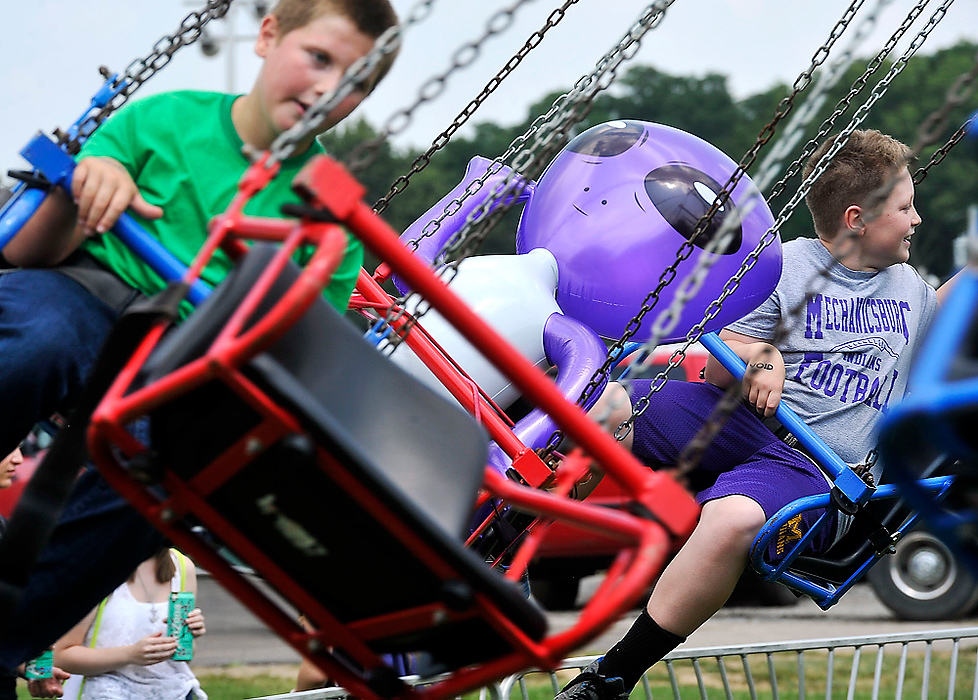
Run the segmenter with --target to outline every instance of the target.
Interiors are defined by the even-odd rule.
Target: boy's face
[[[921,219],[913,205],[914,193],[914,185],[909,171],[905,170],[882,207],[878,218],[865,224],[865,229],[859,243],[861,257],[864,268],[879,270],[895,264],[907,262],[910,256],[910,239]]]
[[[256,88],[260,98],[261,126],[270,141],[297,123],[316,100],[336,87],[349,67],[371,50],[374,44],[373,38],[360,32],[349,18],[339,15],[323,15],[304,26],[282,35],[275,15],[269,15],[263,20],[256,46],[256,53],[265,60]],[[366,95],[360,91],[354,91],[332,111],[320,131],[326,131],[349,115]]]
[[[7,488],[11,486],[18,466],[23,462],[23,456],[19,447],[0,461],[0,489]]]

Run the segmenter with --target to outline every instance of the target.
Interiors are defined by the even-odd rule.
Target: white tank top
[[[206,700],[207,696],[201,689],[199,682],[190,669],[187,662],[170,660],[147,666],[130,664],[108,673],[85,677],[81,700],[185,700],[191,691],[201,700]],[[168,602],[144,603],[134,599],[128,583],[123,583],[109,597],[103,610],[95,648],[107,648],[131,645],[146,636],[159,632],[167,633],[164,621],[168,612]],[[181,588],[179,564],[171,583],[171,590],[178,592]],[[86,635],[85,644],[90,646],[92,631],[91,627]]]

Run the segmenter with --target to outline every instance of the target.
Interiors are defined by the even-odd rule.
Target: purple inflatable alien
[[[462,261],[451,287],[532,362],[557,367],[557,386],[574,402],[605,358],[604,339],[618,338],[705,213],[738,165],[714,146],[679,129],[631,120],[604,123],[579,134],[554,158],[537,183],[529,183],[519,198],[525,203],[517,233],[517,256],[478,256]],[[707,229],[694,242],[694,253],[677,269],[677,283],[686,277],[725,221],[739,206],[743,215],[724,250],[720,251],[701,290],[687,302],[674,333],[661,342],[682,340],[774,222],[770,211],[760,196],[744,207],[755,187],[745,176]],[[416,254],[432,264],[445,243],[506,175],[505,169],[492,175],[427,237],[422,232],[487,171],[491,161],[477,156],[470,162],[462,182],[404,232],[402,241],[417,241]],[[781,272],[780,241],[768,247],[706,330],[716,330],[754,309],[773,291]],[[515,396],[507,382],[437,314],[429,312],[421,322],[459,364],[504,408]],[[517,423],[515,434],[531,449],[542,445],[555,428],[547,416],[535,411]],[[664,287],[655,311],[647,317],[633,340],[647,340],[656,316],[670,306],[678,283]],[[395,352],[392,358],[413,373],[441,387],[410,352]],[[496,450],[492,462],[503,468],[509,461]]]

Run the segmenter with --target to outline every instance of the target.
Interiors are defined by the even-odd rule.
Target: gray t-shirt
[[[777,344],[785,360],[786,374],[783,401],[846,462],[853,465],[863,462],[876,441],[875,428],[881,416],[904,396],[910,362],[937,308],[936,293],[909,264],[897,264],[877,272],[852,271],[837,262],[819,240],[802,238],[783,245],[783,273],[774,293],[758,309],[729,326],[730,330],[763,340],[772,340],[783,318],[788,332]],[[827,277],[818,276],[820,270],[828,270]]]

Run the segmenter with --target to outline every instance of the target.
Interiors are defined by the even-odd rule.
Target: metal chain
[[[847,95],[840,99],[832,113],[823,121],[815,135],[806,144],[802,151],[788,167],[779,181],[772,189],[768,197],[769,202],[780,195],[785,190],[787,182],[801,170],[802,165],[817,148],[819,143],[831,130],[838,118],[847,111],[853,99],[864,90],[870,77],[878,71],[886,58],[924,10],[930,0],[921,0],[913,8],[876,56],[870,62],[862,74],[852,85]]]
[[[476,40],[462,45],[453,54],[452,65],[444,72],[428,80],[420,89],[418,97],[412,105],[397,112],[390,117],[379,135],[358,145],[348,158],[348,167],[355,175],[371,164],[388,138],[402,131],[409,125],[413,112],[424,102],[434,99],[441,94],[450,75],[474,62],[479,56],[481,47],[489,38],[506,30],[511,24],[515,12],[526,0],[522,0],[514,5],[497,13],[488,21],[483,35]],[[447,129],[437,136],[427,150],[415,159],[408,173],[397,178],[386,195],[374,204],[374,212],[381,213],[386,209],[392,198],[409,186],[411,177],[427,167],[433,154],[446,146],[457,131],[472,117],[482,104],[515,69],[532,49],[539,45],[548,31],[559,24],[568,8],[580,0],[567,0],[562,6],[551,13],[543,27],[532,34],[522,47],[486,85],[482,90],[456,117]]]
[[[390,28],[377,38],[371,51],[351,65],[335,89],[323,95],[306,111],[301,120],[277,137],[271,145],[265,167],[270,168],[293,155],[297,147],[317,135],[333,110],[354,91],[368,84],[383,60],[398,49],[404,32],[428,17],[435,0],[419,0],[411,10],[406,20]]]
[[[124,82],[124,87],[109,100],[107,104],[99,109],[86,119],[75,135],[69,136],[57,128],[54,133],[59,142],[69,154],[74,155],[80,150],[82,139],[86,137],[115,111],[122,107],[139,87],[169,62],[176,51],[197,41],[202,34],[202,27],[212,20],[222,18],[227,12],[232,0],[209,0],[202,10],[189,13],[183,20],[175,33],[171,35],[164,35],[154,44],[153,49],[146,57],[132,61],[123,74],[116,79],[112,86],[117,87]],[[111,75],[107,69],[102,67],[101,71],[107,79]]]
[[[643,300],[638,312],[628,323],[621,337],[610,346],[604,363],[595,372],[577,402],[582,405],[587,402],[604,382],[615,362],[620,358],[626,344],[638,331],[644,319],[657,305],[661,291],[675,279],[679,265],[691,256],[695,249],[695,240],[710,224],[718,211],[726,205],[733,190],[756,159],[760,150],[773,136],[778,125],[792,110],[795,98],[811,85],[814,71],[824,63],[834,45],[848,27],[861,4],[861,0],[855,0],[833,27],[827,39],[815,52],[807,69],[795,79],[791,93],[780,102],[773,118],[761,131],[754,144],[743,157],[734,172],[728,179],[708,211],[700,218],[690,238],[681,245],[672,264],[663,271],[656,286]],[[670,368],[679,365],[685,357],[685,352],[681,351],[670,360]],[[616,438],[622,440],[636,417],[634,410],[626,432],[616,431]],[[552,447],[558,443],[560,435],[554,435],[548,445]],[[698,262],[705,264],[710,255],[700,255]]]
[[[893,0],[876,0],[875,5],[865,13],[857,26],[850,30],[851,36],[846,48],[818,76],[814,88],[809,91],[806,99],[789,120],[781,137],[775,141],[771,149],[758,165],[755,183],[766,183],[774,179],[776,173],[782,172],[783,162],[795,147],[804,134],[808,125],[817,114],[826,101],[829,91],[835,86],[855,60],[857,50],[876,27],[878,16]],[[847,12],[857,12],[862,4],[862,0],[856,0]],[[758,184],[758,189],[764,190],[766,185]]]
[[[479,191],[490,175],[497,172],[508,163],[510,169],[504,181],[495,184],[485,200],[469,216],[461,229],[452,235],[435,261],[452,258],[444,273],[447,282],[451,281],[461,260],[476,249],[488,231],[511,206],[527,181],[534,178],[565,143],[570,128],[584,118],[596,94],[612,83],[621,64],[635,55],[645,34],[660,23],[666,9],[676,0],[658,0],[647,7],[614,48],[599,60],[593,72],[579,79],[572,90],[556,99],[547,113],[536,118],[526,132],[514,140],[503,155],[495,159],[485,174],[472,183],[461,196],[448,204],[442,214],[425,226],[418,238],[407,243],[416,248],[422,239],[433,235],[447,216],[457,211],[465,199]],[[389,307],[385,324],[399,321],[412,306],[413,292]],[[425,310],[419,306],[413,313],[414,323],[422,316]],[[410,323],[398,330],[402,338],[410,328]],[[390,351],[397,346],[396,342],[390,345]]]
[[[459,113],[448,128],[436,137],[429,148],[413,162],[409,172],[399,177],[392,184],[388,193],[374,204],[374,211],[381,214],[389,205],[390,201],[408,186],[412,177],[422,171],[430,162],[431,156],[437,151],[445,147],[454,135],[471,117],[488,97],[522,61],[530,51],[540,43],[547,32],[562,20],[568,8],[580,0],[568,0],[549,16],[545,25],[531,35],[524,45],[483,88],[481,92]]]
[[[474,252],[492,226],[514,202],[512,195],[514,188],[523,187],[526,180],[534,179],[566,141],[571,128],[585,117],[596,95],[615,81],[620,65],[634,56],[644,35],[660,24],[666,9],[676,0],[658,0],[647,7],[618,43],[597,62],[595,70],[579,79],[572,90],[558,98],[544,117],[536,119],[526,133],[514,140],[507,152],[508,156],[503,160],[512,168],[506,178],[472,214],[462,228],[445,244],[444,256],[457,261]],[[490,210],[497,212],[494,217],[485,216]],[[496,208],[502,200],[508,204]]]
[[[938,110],[931,114],[920,126],[917,133],[918,141],[936,142],[938,134],[943,132],[951,111],[965,103],[975,89],[975,80],[978,75],[978,55],[976,55],[974,66],[967,72],[959,76],[947,93],[944,105]],[[918,184],[925,179],[929,169],[944,159],[951,148],[958,143],[978,116],[977,111],[958,129],[946,143],[933,154],[929,162],[914,173],[914,183]]]
[[[916,171],[913,178],[915,184],[920,184],[926,177],[930,169],[944,160],[947,154],[969,131],[969,130],[978,118],[978,112],[972,114],[942,147],[936,150],[927,164]]]
[[[820,160],[786,207],[782,211],[771,230],[779,230],[800,201],[804,198],[811,186],[826,169],[839,151],[844,147],[852,133],[865,118],[872,107],[885,92],[892,79],[901,72],[909,60],[934,28],[942,19],[953,0],[947,0],[938,9],[901,57],[874,88],[869,98],[857,111],[848,125],[835,139],[833,144]],[[690,442],[684,448],[677,463],[677,473],[681,475],[694,468],[739,403],[741,391],[739,383],[732,383],[707,420]],[[936,141],[939,131],[931,126],[944,114],[944,121],[951,108],[947,105],[957,100],[960,94],[959,87],[964,81],[962,76],[948,94],[944,104],[924,121],[918,131],[917,141],[911,150],[908,163],[928,145]],[[871,221],[878,214],[899,178],[899,173],[895,173],[871,198],[869,217]],[[781,320],[775,330],[775,344],[784,337],[788,329],[787,320]],[[723,292],[715,303],[720,304],[731,292],[726,285]],[[788,318],[793,318],[800,308],[789,311]],[[827,268],[816,273],[824,278],[828,272]],[[702,333],[702,323],[695,327],[700,329],[697,340]]]

